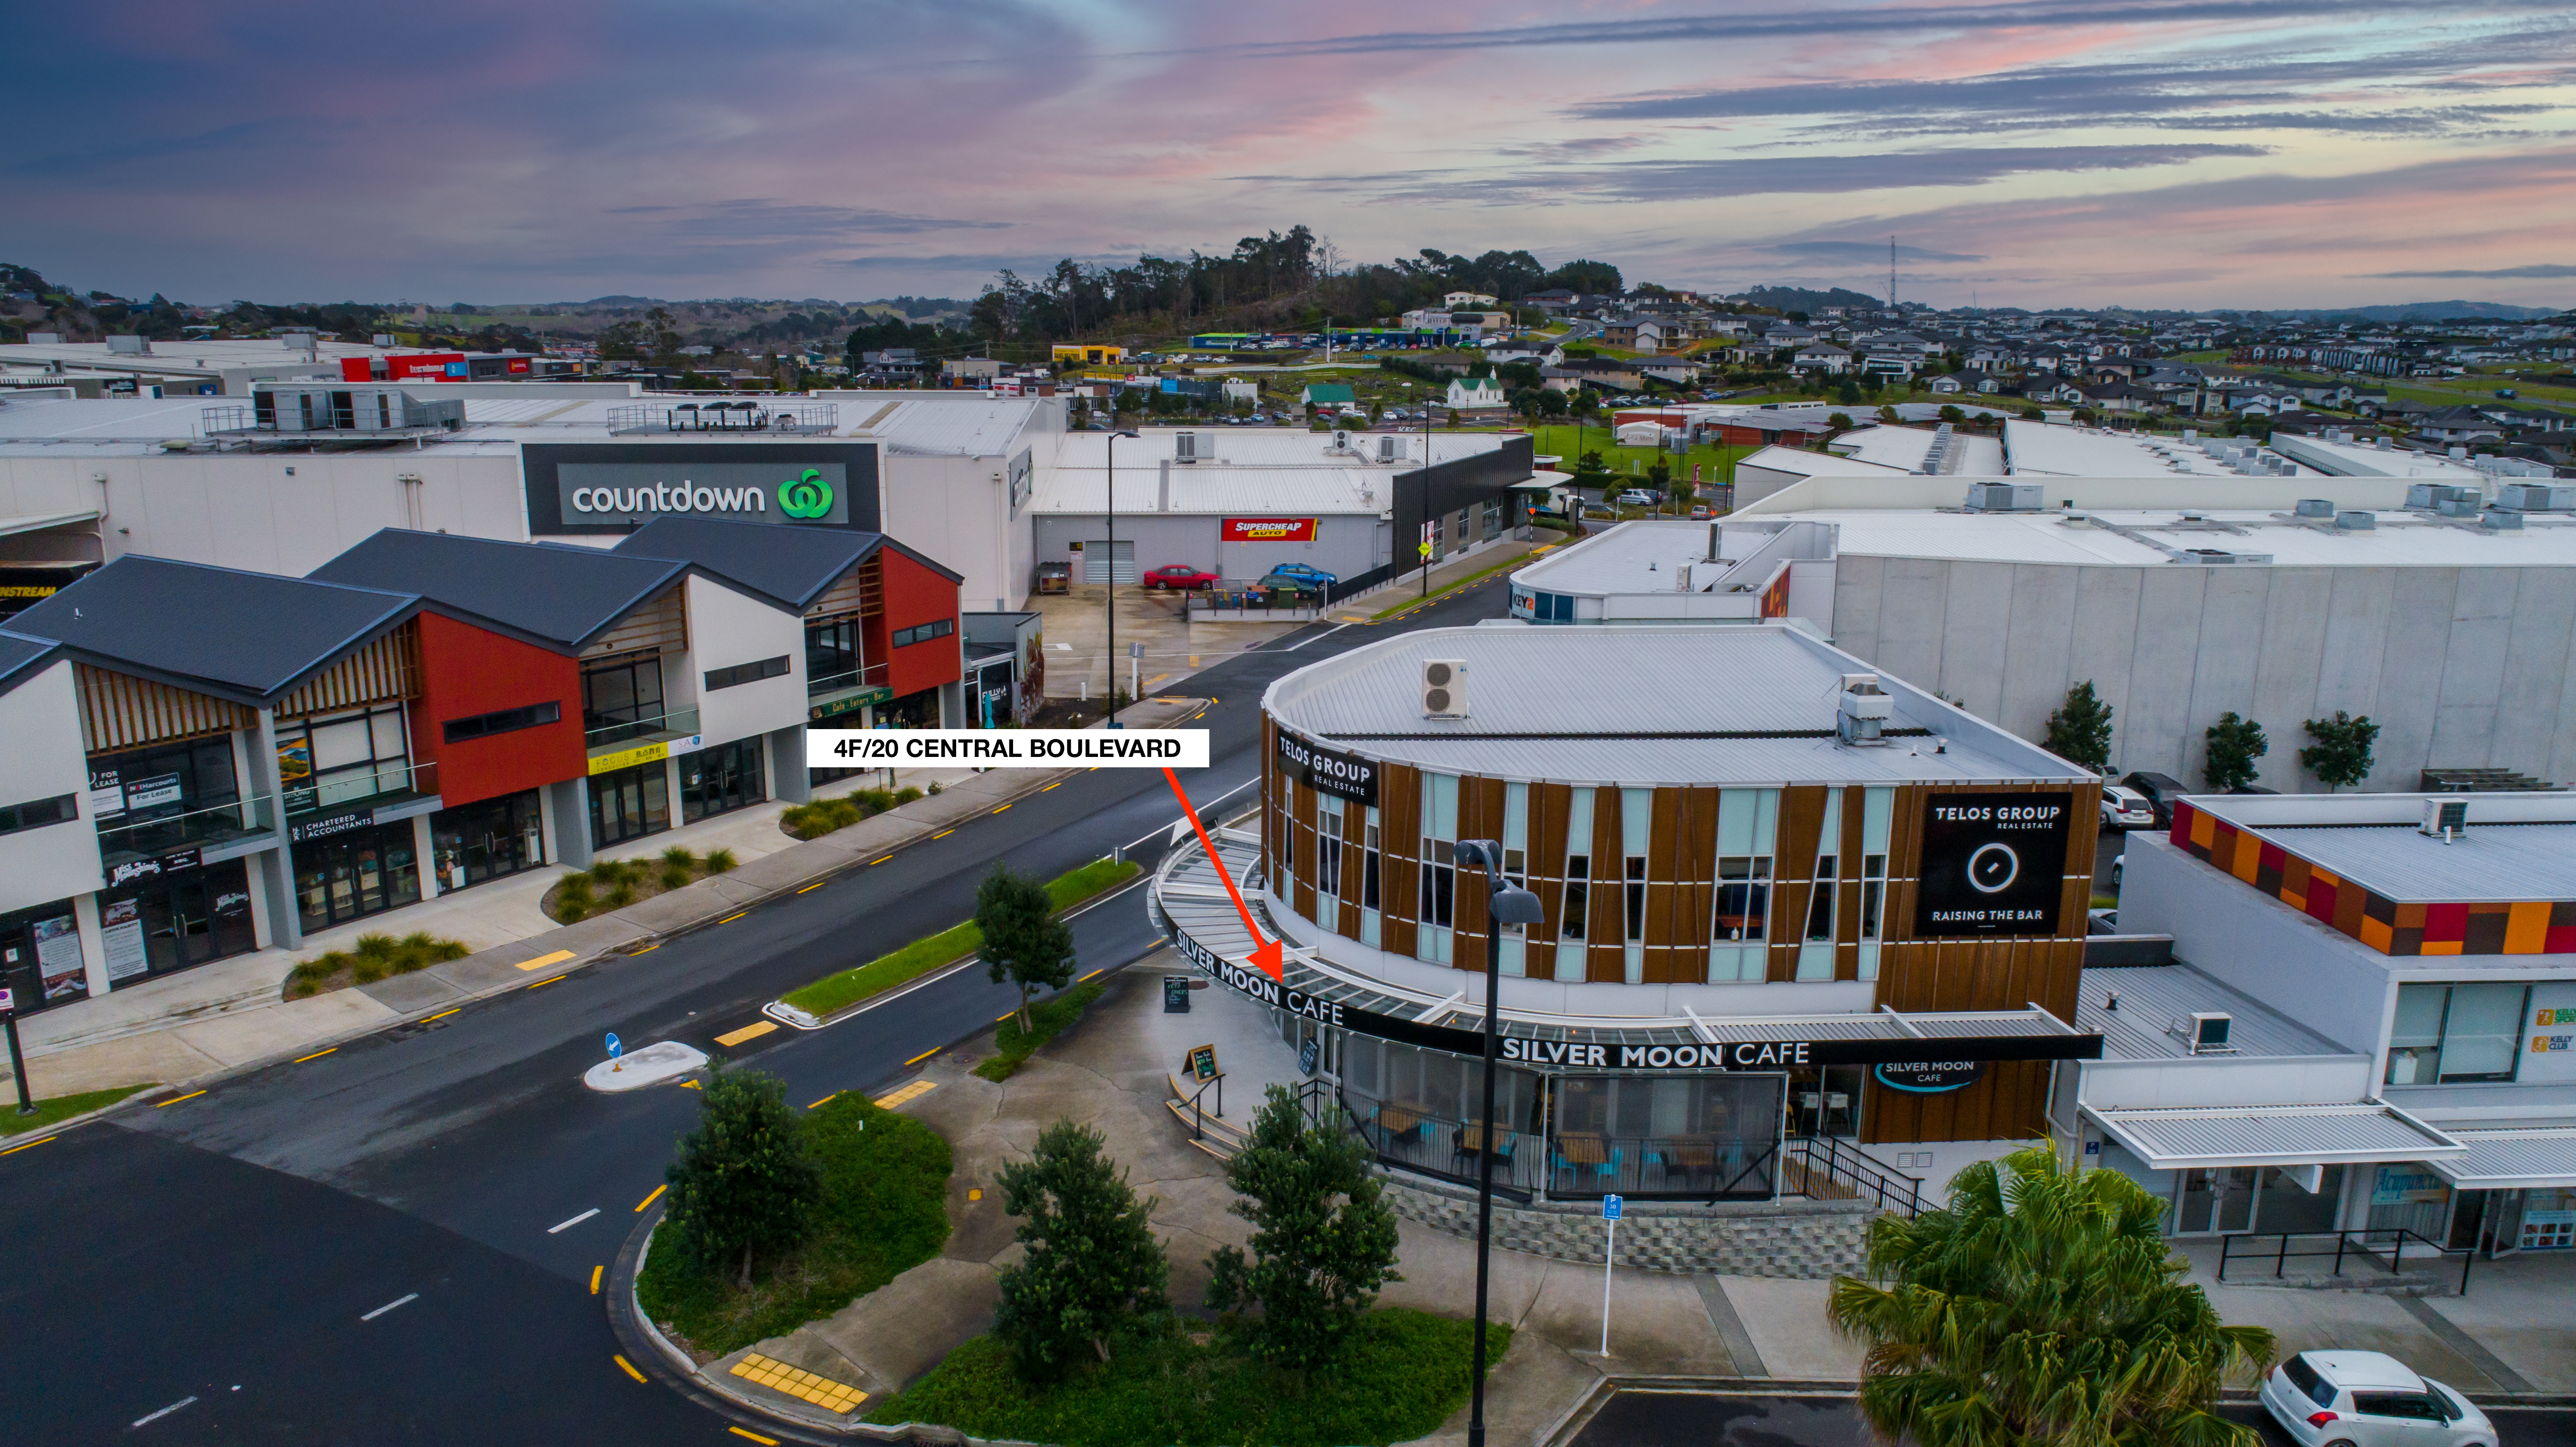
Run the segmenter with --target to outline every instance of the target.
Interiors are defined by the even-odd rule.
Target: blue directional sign
[[[606,1049],[609,1056],[614,1059],[622,1054],[622,1046],[618,1036],[611,1032],[606,1035]]]
[[[1621,1219],[1623,1204],[1623,1198],[1614,1194],[1605,1196],[1602,1203],[1602,1215],[1605,1220],[1614,1221]]]

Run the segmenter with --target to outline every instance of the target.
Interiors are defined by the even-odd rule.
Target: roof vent
[[[2294,516],[2304,518],[2330,519],[2336,512],[2336,505],[2331,499],[2312,498],[2297,500],[2294,507]]]
[[[2467,800],[2459,798],[2436,797],[2425,799],[2419,831],[2427,836],[2438,837],[2447,843],[2465,833]]]
[[[2363,510],[2350,510],[2336,513],[2334,525],[2338,530],[2355,531],[2375,530],[2376,524],[2375,513]]]
[[[1422,665],[1421,692],[1423,715],[1434,718],[1463,718],[1467,715],[1466,661],[1457,659],[1425,659]]]
[[[1875,746],[1883,743],[1882,733],[1885,722],[1892,714],[1893,699],[1882,687],[1877,673],[1850,673],[1842,675],[1837,721],[1837,735],[1846,745]]]

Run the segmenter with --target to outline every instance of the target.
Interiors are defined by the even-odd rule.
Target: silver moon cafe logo
[[[1986,842],[1972,854],[1966,866],[1966,877],[1971,886],[1983,894],[1999,893],[2010,887],[2019,874],[2020,860],[2012,847],[2000,842]]]

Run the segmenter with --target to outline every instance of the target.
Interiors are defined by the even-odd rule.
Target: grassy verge
[[[974,953],[981,946],[980,930],[970,921],[913,943],[866,964],[829,976],[781,996],[782,1002],[821,1019],[943,965]],[[1050,897],[1059,912],[1133,879],[1142,867],[1132,862],[1118,863],[1103,859],[1070,872],[1047,884]]]
[[[617,909],[738,867],[735,855],[728,849],[713,850],[701,858],[684,846],[672,845],[652,859],[597,862],[587,871],[570,872],[544,895],[540,908],[561,923],[575,923],[598,911]]]
[[[1231,1348],[1219,1333],[1177,1328],[1161,1335],[1121,1340],[1109,1363],[1085,1364],[1051,1386],[1031,1387],[1016,1378],[1006,1346],[986,1335],[964,1343],[912,1389],[886,1398],[869,1415],[870,1421],[943,1423],[982,1438],[1056,1443],[1068,1447],[1128,1447],[1140,1443],[1203,1444],[1265,1443],[1280,1447],[1401,1443],[1437,1430],[1469,1395],[1472,1330],[1469,1323],[1391,1307],[1370,1314],[1337,1362],[1324,1371],[1302,1373],[1266,1366]],[[1491,1322],[1488,1329],[1489,1364],[1500,1360],[1512,1337],[1509,1326]]]
[[[0,1089],[0,1137],[42,1130],[69,1118],[112,1105],[149,1086],[136,1085],[35,1100],[36,1114],[21,1116],[16,1113],[14,1084]]]
[[[287,999],[298,999],[349,986],[373,983],[392,975],[412,972],[432,964],[466,957],[472,951],[460,942],[416,931],[398,938],[382,933],[361,934],[349,951],[330,951],[295,966],[285,981],[284,992]]]
[[[975,1066],[974,1074],[997,1083],[1008,1079],[1038,1050],[1079,1019],[1084,1010],[1100,996],[1105,984],[1096,978],[1032,1005],[1030,1012],[1034,1029],[1023,1033],[1015,1015],[1000,1022],[997,1032],[997,1054]]]
[[[923,797],[921,789],[907,786],[897,792],[865,787],[845,796],[816,800],[789,808],[780,816],[781,828],[801,841],[818,838]]]
[[[825,1171],[809,1239],[741,1289],[728,1269],[699,1273],[669,1232],[659,1232],[637,1283],[639,1303],[652,1320],[708,1360],[834,1312],[939,1252],[949,1234],[943,1200],[953,1161],[948,1143],[925,1125],[875,1105],[861,1094],[846,1092],[803,1117],[809,1141]]]

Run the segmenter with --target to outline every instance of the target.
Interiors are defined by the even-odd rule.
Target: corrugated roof
[[[2452,1130],[2447,1132],[2468,1148],[2458,1159],[2432,1161],[2435,1170],[2461,1188],[2494,1189],[2576,1186],[2576,1127],[2565,1126],[2533,1129]]]
[[[347,650],[374,637],[415,610],[419,599],[408,590],[387,591],[329,580],[309,580],[129,554],[105,565],[10,620],[14,632],[59,640],[80,653],[237,701],[264,705]]]
[[[402,589],[566,651],[579,648],[639,604],[659,594],[687,571],[686,562],[624,556],[605,550],[384,529],[314,570],[310,577],[327,582]]]
[[[2475,823],[2469,829],[2448,842],[2422,833],[2412,824],[2337,826],[2264,826],[2256,832],[2290,852],[2390,899],[2477,902],[2576,898],[2576,823]]]
[[[1936,754],[1932,737],[1900,737],[1878,747],[1847,747],[1833,738],[1842,673],[1874,672],[1858,660],[1781,626],[1544,628],[1505,625],[1404,633],[1308,666],[1270,685],[1263,706],[1286,727],[1356,753],[1448,771],[1591,783],[1776,785],[1788,782],[2046,779],[2088,783],[2091,776],[2027,743],[1890,680],[1895,728],[1923,728],[1947,741]],[[1432,658],[1464,661],[1468,718],[1428,720],[1421,711],[1421,667]]]
[[[2076,1027],[2104,1036],[2104,1056],[2110,1059],[2192,1058],[2189,1040],[2168,1030],[2173,1021],[2204,1010],[2231,1014],[2230,1043],[2238,1057],[2303,1057],[2347,1055],[2353,1053],[2265,1005],[2187,964],[2087,967],[2080,974]],[[2107,1000],[2115,992],[2121,1001],[2117,1011],[2107,1009]]]
[[[972,394],[962,397],[903,401],[870,429],[897,455],[998,456],[1028,444],[1024,436],[1040,405],[1057,405],[1040,399],[988,399]],[[859,419],[845,416],[844,425]]]
[[[2218,526],[2183,526],[2178,509],[2093,509],[2087,515],[2137,530],[2170,547],[2271,555],[2274,566],[2565,566],[2576,562],[2576,522],[2534,516],[2520,530],[2494,531],[2381,510],[2373,530],[2344,530],[2283,521],[2271,511],[2194,509]],[[1769,515],[1835,524],[1841,554],[2023,563],[2176,566],[2162,550],[2106,529],[2067,524],[2055,509],[2037,513],[1971,513],[1923,508],[1806,509]],[[1956,499],[1964,502],[1967,479],[1961,478]]]
[[[1122,516],[1155,514],[1377,514],[1393,507],[1399,469],[1325,465],[1246,467],[1205,464],[1170,468],[1169,506],[1165,508],[1160,464],[1122,457],[1116,475],[1116,508]],[[1039,514],[1091,516],[1103,513],[1109,494],[1104,470],[1058,470],[1038,488],[1030,509]]]
[[[888,542],[882,534],[833,528],[787,527],[713,519],[664,516],[619,540],[610,552],[641,558],[670,559],[686,562],[794,610],[802,610],[850,568]],[[954,579],[960,576],[905,549],[909,555]]]
[[[2260,1106],[2230,1108],[2086,1109],[2086,1113],[2153,1169],[2166,1170],[2195,1166],[2439,1160],[2464,1154],[2462,1143],[2384,1104]]]
[[[56,655],[59,645],[52,640],[0,629],[0,693],[4,693],[36,674]]]
[[[1140,430],[1138,437],[1118,439],[1116,457],[1122,480],[1130,466],[1142,466],[1149,474],[1158,460],[1177,457],[1177,435],[1188,431],[1213,448],[1217,465],[1271,467],[1353,466],[1360,460],[1349,452],[1333,452],[1333,434],[1296,427],[1205,427]],[[1435,432],[1430,433],[1430,455],[1435,464],[1498,451],[1516,435],[1492,432]],[[1057,445],[1057,469],[1104,470],[1112,432],[1087,431],[1064,434]],[[1420,467],[1425,433],[1393,426],[1375,431],[1348,430],[1353,445],[1370,458],[1376,457],[1379,437],[1392,437],[1402,445],[1404,458],[1395,471]]]

